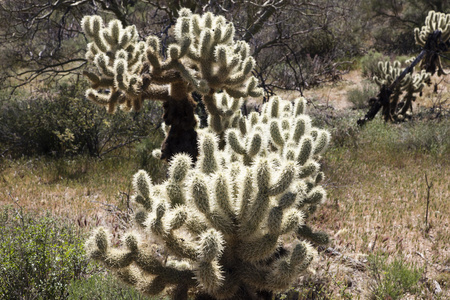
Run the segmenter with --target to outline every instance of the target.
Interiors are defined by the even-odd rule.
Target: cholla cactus
[[[406,117],[410,118],[412,114],[412,103],[416,98],[414,94],[421,92],[427,81],[429,81],[431,74],[426,72],[424,70],[417,74],[408,73],[395,87],[389,99],[389,105],[383,106],[383,115],[386,120],[395,121],[403,121]],[[399,77],[403,70],[399,61],[395,61],[391,64],[390,62],[382,62],[378,62],[379,76],[374,76],[375,83],[381,87],[384,86],[391,86],[394,81]],[[403,97],[400,102],[400,98],[404,93],[406,93]]]
[[[233,41],[235,30],[233,24],[228,22],[222,17],[207,13],[201,16],[192,13],[187,9],[181,9],[175,27],[175,43],[168,46],[163,56],[159,37],[149,36],[145,41],[139,41],[137,31],[134,26],[123,27],[117,19],[105,26],[99,16],[88,16],[82,19],[83,32],[93,41],[88,44],[86,56],[96,67],[94,71],[85,71],[85,75],[90,79],[92,86],[86,93],[87,97],[98,104],[107,106],[110,113],[114,112],[116,107],[139,110],[146,99],[164,101],[164,120],[167,126],[171,126],[162,148],[162,158],[169,159],[176,153],[188,152],[195,161],[198,154],[197,144],[196,121],[193,110],[195,103],[190,94],[194,91],[202,95],[210,116],[210,124],[220,134],[227,127],[231,117],[237,112],[244,97],[261,95],[261,89],[257,88],[257,79],[250,74],[256,62],[250,55],[249,45],[242,41]],[[229,103],[225,103],[228,98],[216,95],[217,91],[234,97]]]
[[[401,103],[399,103],[398,111],[397,116],[397,120],[402,121],[406,118],[411,118],[412,114],[412,103],[417,97],[413,94],[420,93],[426,84],[424,84],[430,80],[430,74],[425,71],[426,70],[422,70],[421,73],[412,74],[414,75],[409,74],[405,77],[405,81],[402,86],[402,90],[406,92]]]
[[[416,43],[424,48],[429,47],[434,47],[433,52],[450,52],[450,14],[446,14],[433,11],[430,11],[425,21],[425,25],[420,28],[415,28],[414,31]],[[429,53],[425,59],[421,61],[421,67],[433,75],[437,67],[438,75],[439,76],[448,74],[443,70],[440,57],[438,53]],[[427,41],[434,35],[436,35],[436,45],[427,45]]]
[[[306,224],[308,219],[327,196],[320,183],[324,179],[318,162],[330,139],[328,132],[313,127],[310,119],[304,112],[306,101],[299,98],[292,103],[275,97],[263,105],[261,114],[255,113],[239,118],[236,127],[224,131],[225,147],[219,148],[219,136],[209,127],[199,131],[199,157],[195,165],[187,154],[177,154],[170,160],[169,177],[166,182],[155,186],[145,171],[139,171],[133,179],[137,229],[124,236],[122,249],[113,248],[109,243],[109,233],[103,228],[97,229],[87,244],[88,253],[93,258],[104,262],[106,266],[117,271],[119,277],[148,294],[159,294],[169,287],[173,287],[171,294],[174,299],[187,299],[188,290],[197,290],[198,297],[207,295],[208,299],[254,299],[258,293],[271,300],[271,292],[284,290],[309,266],[316,252],[310,243],[326,244],[329,238],[322,232],[316,232]],[[160,257],[151,241],[159,243],[169,255],[165,258]]]
[[[427,18],[426,16],[425,25],[420,28],[416,28],[414,29],[416,45],[417,44],[424,47],[429,36],[434,32],[438,30],[442,32],[441,38],[444,43],[450,39],[450,14],[447,14],[433,11],[429,11]]]
[[[378,64],[378,73],[376,73],[380,76],[374,76],[373,78],[374,80],[379,86],[384,85],[389,85],[393,83],[395,79],[399,76],[402,71],[401,67],[401,63],[399,61],[395,61],[392,63],[389,61],[383,62],[385,61],[379,61]]]
[[[392,65],[388,62],[386,63],[380,62],[378,66],[380,72],[380,76],[374,78],[375,82],[380,86],[380,91],[377,97],[369,99],[370,108],[366,115],[357,121],[358,125],[363,125],[368,121],[373,119],[381,108],[385,121],[401,121],[412,115],[412,103],[415,99],[414,93],[420,92],[424,86],[422,82],[431,83],[430,76],[434,74],[437,70],[438,76],[447,74],[443,69],[440,57],[442,53],[450,52],[450,14],[438,13],[434,11],[430,11],[425,21],[425,25],[421,29],[417,28],[414,29],[416,43],[423,48],[420,54],[407,62],[408,66],[404,70],[400,69],[400,63],[396,62]],[[415,67],[419,62],[422,72],[418,75],[412,75]],[[399,102],[399,98],[404,90],[406,94],[403,101]],[[437,84],[435,84],[435,90],[437,90]]]
[[[387,62],[380,61],[378,64],[379,73],[378,71],[379,76],[374,76],[373,78],[376,84],[381,87],[384,86],[390,86],[398,76],[402,73],[401,64],[399,61],[395,61],[391,64],[388,60]],[[383,116],[387,119],[393,121],[397,104],[402,93],[402,87],[404,80],[403,80],[398,84],[396,85],[389,100],[389,105],[383,107]]]
[[[96,67],[96,72],[84,72],[92,82],[92,88],[87,91],[87,97],[113,111],[118,107],[139,110],[146,99],[159,100],[164,102],[167,136],[160,156],[168,159],[170,164],[167,181],[158,185],[153,184],[146,172],[140,171],[133,177],[136,229],[124,235],[121,249],[112,247],[108,231],[99,227],[87,242],[88,254],[117,272],[118,276],[147,294],[158,294],[171,287],[173,299],[187,299],[189,290],[195,290],[198,297],[206,296],[210,299],[253,299],[258,293],[267,297],[273,292],[286,289],[299,273],[307,269],[315,254],[311,243],[326,244],[329,238],[322,232],[315,232],[306,222],[327,196],[320,184],[324,177],[318,162],[329,141],[329,133],[312,126],[310,118],[304,114],[306,101],[300,98],[292,103],[276,97],[263,105],[261,115],[255,112],[245,117],[239,111],[245,97],[255,97],[262,94],[251,72],[255,63],[245,42],[233,42],[234,26],[223,19],[207,12],[204,16],[195,15],[183,8],[175,27],[175,43],[169,46],[166,53],[162,56],[159,38],[150,35],[145,42],[139,40],[134,26],[123,28],[118,21],[112,21],[105,27],[99,17],[87,17],[83,19],[83,30],[91,39],[86,56]],[[190,94],[194,91],[202,95],[208,114],[208,128],[195,130],[194,104]],[[165,257],[158,253],[158,247],[164,248]]]

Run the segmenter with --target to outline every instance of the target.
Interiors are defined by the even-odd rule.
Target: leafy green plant
[[[391,262],[387,262],[388,256],[381,254],[371,254],[368,258],[370,269],[375,280],[375,284],[373,286],[373,298],[379,300],[390,299],[394,300],[399,299],[407,292],[414,294],[418,291],[418,282],[422,275],[423,270],[407,263],[401,258],[396,258]]]
[[[347,91],[347,100],[353,104],[353,108],[358,109],[363,109],[368,107],[369,105],[369,99],[374,96],[377,92],[377,90],[376,85],[373,84],[369,82],[364,82],[362,87],[361,88],[357,88],[351,89]]]
[[[73,280],[68,287],[68,300],[145,300],[155,299],[162,300],[169,298],[157,297],[149,297],[143,295],[131,287],[126,285],[118,280],[117,278],[109,274],[102,274],[98,273],[84,279]]]
[[[378,63],[380,61],[388,61],[389,59],[390,58],[380,53],[373,50],[370,50],[366,55],[361,58],[360,62],[362,74],[364,77],[371,78],[379,74]]]
[[[147,103],[143,108],[143,112],[130,114],[120,113],[113,115],[108,115],[106,111],[85,99],[81,91],[83,86],[76,85],[70,86],[64,84],[57,87],[35,93],[20,99],[12,99],[8,101],[0,101],[0,148],[14,156],[25,155],[35,155],[50,154],[62,156],[86,153],[92,156],[98,156],[124,145],[134,142],[147,135],[160,121],[160,107],[154,103]]]
[[[56,219],[49,217],[36,218],[31,215],[25,215],[18,211],[14,213],[11,208],[5,207],[1,210],[0,231],[0,298],[5,299],[65,299],[67,295],[67,290],[71,280],[80,278],[85,272],[88,263],[85,257],[82,242],[83,237],[72,227],[64,224]]]

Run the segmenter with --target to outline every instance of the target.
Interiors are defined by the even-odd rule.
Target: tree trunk
[[[194,113],[195,103],[191,96],[187,95],[188,96],[180,100],[171,99],[164,102],[163,106],[164,110],[163,118],[166,125],[170,126],[170,130],[161,147],[161,159],[170,160],[176,153],[185,153],[189,154],[194,162],[196,161],[198,155],[197,134],[195,127],[197,123]]]

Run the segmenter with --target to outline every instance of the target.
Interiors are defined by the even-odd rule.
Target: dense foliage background
[[[0,75],[0,154],[55,154],[60,155],[86,153],[92,156],[99,156],[120,145],[126,145],[140,139],[158,125],[160,110],[156,104],[148,104],[144,112],[137,114],[118,114],[109,118],[103,110],[85,100],[82,94],[87,81],[79,79],[81,72],[87,65],[84,57],[86,40],[80,29],[80,20],[84,15],[99,14],[107,19],[118,18],[124,25],[135,24],[143,40],[149,34],[155,34],[163,38],[165,47],[170,41],[170,35],[179,7],[186,6],[197,12],[211,11],[233,21],[237,29],[237,37],[250,42],[257,65],[254,74],[258,77],[268,97],[277,90],[294,90],[303,94],[304,90],[327,82],[340,80],[342,74],[363,62],[363,74],[370,76],[379,58],[384,55],[412,54],[417,52],[412,32],[414,27],[420,27],[429,9],[445,12],[450,9],[449,1],[383,1],[361,0],[344,1],[322,0],[313,2],[280,0],[264,1],[197,1],[121,1],[112,0],[90,1],[60,0],[56,1],[19,1],[5,0],[0,7],[0,63],[3,71]]]

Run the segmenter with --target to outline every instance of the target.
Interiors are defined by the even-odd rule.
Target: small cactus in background
[[[246,42],[233,40],[235,30],[233,24],[228,22],[222,17],[207,13],[201,16],[192,13],[187,9],[181,9],[175,27],[175,42],[169,45],[163,54],[160,39],[155,36],[150,36],[144,41],[140,41],[135,26],[123,27],[119,20],[114,20],[105,25],[99,16],[85,16],[82,21],[82,29],[91,41],[87,47],[86,58],[96,66],[93,70],[84,72],[91,82],[91,88],[86,91],[86,96],[96,103],[106,106],[109,112],[113,113],[117,107],[127,110],[133,109],[138,111],[145,100],[157,100],[163,102],[165,122],[170,128],[162,147],[161,158],[168,160],[177,153],[189,153],[195,162],[198,154],[196,126],[197,122],[194,113],[195,102],[191,96],[192,91],[201,95],[210,116],[210,127],[220,134],[226,129],[231,119],[242,103],[241,97],[256,97],[261,95],[262,91],[257,85],[257,80],[251,73],[256,61],[250,56],[249,46]]]
[[[170,287],[173,299],[187,299],[187,292],[195,289],[198,297],[207,295],[212,299],[251,299],[257,295],[268,295],[288,288],[301,272],[307,269],[316,254],[312,244],[328,244],[328,236],[322,232],[317,232],[308,225],[309,218],[326,198],[326,191],[319,185],[323,178],[318,161],[329,143],[329,133],[312,126],[311,120],[304,112],[306,101],[299,98],[292,103],[275,97],[262,106],[262,114],[252,113],[246,117],[241,117],[236,128],[230,127],[224,131],[225,147],[219,148],[219,135],[210,128],[199,130],[199,157],[195,165],[188,154],[177,154],[170,159],[169,176],[163,184],[155,185],[144,170],[139,171],[133,179],[136,229],[124,235],[121,249],[110,246],[108,230],[101,228],[97,229],[86,244],[90,257],[101,261],[109,268],[115,270],[119,277],[147,294],[158,294]],[[161,244],[168,255],[164,258],[157,254],[152,243]]]
[[[419,73],[413,74],[409,73],[405,76],[402,79],[395,87],[389,99],[389,105],[385,105],[383,108],[383,115],[387,121],[402,121],[412,116],[412,101],[415,101],[416,96],[413,94],[420,93],[425,85],[430,79],[431,74],[423,70]],[[374,76],[373,79],[378,86],[389,86],[399,77],[403,70],[399,61],[395,61],[391,64],[390,62],[382,62],[378,62],[379,76]],[[399,98],[404,94],[402,100]]]
[[[419,55],[407,62],[408,66],[402,70],[399,62],[394,62],[394,64],[379,62],[380,75],[374,78],[375,82],[380,86],[380,91],[377,96],[370,99],[370,106],[369,110],[365,115],[356,122],[361,126],[374,118],[381,108],[383,116],[385,121],[402,121],[412,116],[412,103],[415,99],[414,93],[421,92],[424,86],[423,82],[430,84],[431,82],[430,77],[436,73],[439,76],[448,74],[443,69],[440,56],[445,53],[450,53],[450,14],[439,13],[434,11],[429,11],[425,21],[425,25],[420,28],[415,28],[414,31],[416,44],[421,46],[422,50]],[[420,62],[421,73],[413,76],[414,68]],[[407,93],[402,101],[398,100],[404,90]],[[435,91],[437,91],[437,82],[435,85]]]
[[[420,93],[430,79],[431,74],[426,72],[425,70],[420,71],[422,72],[411,75],[409,74],[405,77],[406,81],[402,86],[402,88],[405,94],[401,103],[399,103],[398,108],[397,118],[400,122],[406,118],[411,118],[412,114],[412,103],[416,98],[415,94]]]
[[[438,52],[446,53],[450,53],[450,14],[440,13],[441,12],[430,11],[425,21],[425,25],[420,28],[415,28],[414,31],[416,44],[424,48],[431,46],[426,44],[432,35],[437,34],[436,38],[438,42],[437,45],[430,45],[439,49],[432,49],[434,51],[426,56],[421,62],[420,67],[433,75],[437,71],[438,76],[447,75],[447,74],[443,69],[440,57]]]

